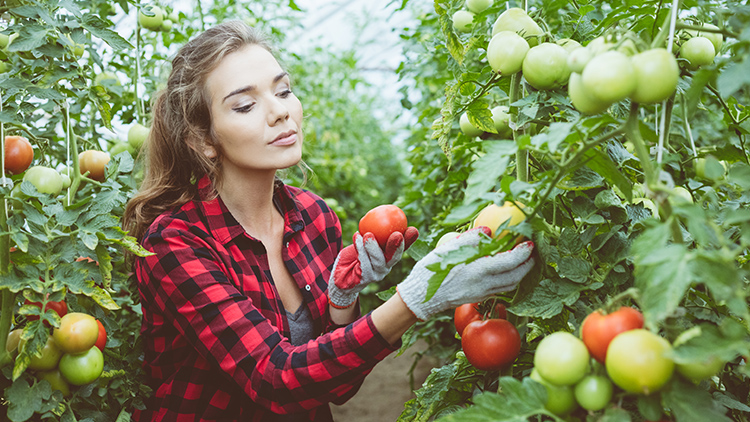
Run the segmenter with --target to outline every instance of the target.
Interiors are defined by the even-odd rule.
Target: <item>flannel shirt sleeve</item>
[[[288,413],[311,409],[329,402],[337,402],[353,393],[375,364],[395,350],[377,331],[369,314],[342,328],[328,332],[304,345],[294,346],[263,316],[250,299],[242,294],[229,279],[222,262],[203,239],[186,229],[165,228],[149,235],[143,245],[156,255],[138,259],[136,265],[141,290],[176,328],[204,359],[239,386],[251,400],[275,413]]]

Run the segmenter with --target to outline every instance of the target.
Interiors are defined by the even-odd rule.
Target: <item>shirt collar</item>
[[[223,243],[242,235],[246,234],[244,229],[229,211],[220,196],[211,194],[215,192],[208,176],[203,176],[198,182],[197,186],[200,194],[201,202],[209,231],[217,240]],[[274,183],[273,201],[284,217],[284,241],[288,240],[291,235],[302,230],[305,225],[302,215],[295,200],[293,190],[278,178]]]

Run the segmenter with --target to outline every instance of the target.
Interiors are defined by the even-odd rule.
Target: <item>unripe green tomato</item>
[[[659,218],[659,213],[658,209],[652,200],[647,198],[635,198],[634,197],[633,202],[634,205],[638,204],[642,204],[643,207],[649,210],[654,218]]]
[[[459,125],[461,130],[467,137],[472,138],[480,135],[485,132],[477,128],[469,121],[467,113],[464,113],[459,120]]]
[[[635,73],[636,87],[631,97],[633,101],[641,103],[659,103],[667,99],[673,95],[679,81],[679,67],[674,56],[663,48],[655,48],[635,55],[630,59]]]
[[[68,175],[66,174],[61,174],[62,182],[62,189],[66,189],[71,186],[72,181]]]
[[[565,48],[553,43],[542,43],[538,45],[530,48],[525,57],[522,66],[523,76],[530,85],[539,90],[546,90],[553,89],[566,84],[570,75],[570,71],[567,65],[568,54]]]
[[[129,128],[127,138],[128,144],[137,150],[140,149],[147,139],[150,132],[150,129],[138,123],[135,123]]]
[[[610,50],[610,49],[614,48],[614,44],[610,42],[603,36],[599,36],[588,43],[585,47],[589,49],[593,57],[594,56],[598,55]]]
[[[179,14],[176,9],[175,11],[174,8],[169,14],[167,18],[175,24],[179,22]]]
[[[9,38],[10,38],[9,35],[0,33],[0,49],[4,49],[8,46],[10,41]]]
[[[56,390],[60,391],[64,397],[69,397],[71,394],[70,387],[68,383],[64,378],[58,369],[52,369],[54,370],[47,371],[40,374],[40,379],[45,380],[49,382],[51,386],[53,391]]]
[[[698,36],[690,39],[683,43],[679,51],[679,57],[688,61],[687,67],[693,70],[697,69],[701,66],[712,64],[716,55],[714,46],[708,38]]]
[[[586,346],[581,339],[568,332],[559,331],[548,335],[541,340],[534,355],[534,366],[541,377],[555,385],[573,385],[580,381],[587,373],[589,368],[590,355]]]
[[[616,50],[628,56],[632,56],[638,53],[638,49],[633,40],[628,38],[624,40],[617,46]]]
[[[493,123],[498,135],[502,137],[509,137],[512,135],[512,131],[509,125],[510,116],[509,113],[509,106],[497,106],[491,109]]]
[[[471,32],[474,17],[474,13],[464,10],[459,10],[454,13],[452,18],[453,26],[457,31],[466,33]]]
[[[720,53],[723,42],[723,35],[719,33],[703,31],[687,30],[688,33],[693,37],[701,36],[706,38],[710,40],[714,47],[716,55]],[[704,28],[715,29],[719,29],[718,27],[709,23],[705,23],[701,25]]]
[[[455,231],[450,231],[441,236],[437,242],[436,247],[435,245],[436,248],[440,246],[441,246],[447,242],[460,236],[460,233]]]
[[[582,73],[586,65],[593,57],[592,51],[585,47],[580,47],[570,52],[567,60],[567,64],[571,72],[578,73]]]
[[[503,76],[510,75],[520,71],[525,57],[530,48],[528,42],[522,37],[514,32],[506,31],[501,31],[494,35],[490,41],[487,48],[487,58],[488,62],[494,71],[499,73]]]
[[[581,74],[577,73],[571,73],[568,83],[568,93],[574,107],[581,113],[589,115],[597,114],[605,112],[609,107],[611,103],[600,101],[592,97],[583,86]]]
[[[75,354],[66,353],[61,358],[59,364],[59,369],[63,377],[71,384],[79,386],[91,383],[101,376],[103,369],[103,354],[99,348],[93,346],[83,352]]]
[[[481,13],[492,5],[493,0],[466,0],[466,6],[471,12],[476,13]]]
[[[163,32],[168,32],[172,29],[173,25],[173,23],[172,21],[168,19],[164,19],[161,24],[160,26],[160,30]]]
[[[556,41],[556,45],[557,44],[563,47],[569,54],[573,51],[577,49],[582,47],[580,43],[572,39],[568,38],[564,38]]]
[[[577,402],[585,409],[591,411],[597,411],[605,408],[609,403],[613,394],[613,384],[606,376],[596,375],[588,375],[575,385],[574,390],[574,394]]]
[[[691,193],[685,188],[681,186],[677,186],[672,189],[672,195],[670,195],[669,200],[672,203],[686,202],[693,203],[693,199]]]
[[[138,19],[141,26],[147,29],[155,31],[160,31],[162,23],[164,19],[163,12],[158,6],[147,6],[147,9],[153,13],[153,16],[148,16],[143,13],[143,10],[139,10]]]
[[[7,352],[11,354],[13,358],[17,352],[18,347],[23,329],[15,329],[9,332],[6,344],[6,348]]]
[[[535,381],[543,385],[547,391],[547,400],[545,404],[545,409],[558,416],[564,416],[570,413],[578,407],[578,403],[576,402],[573,387],[568,385],[563,386],[552,384],[540,375],[536,368],[534,368],[529,377]]]
[[[24,173],[23,180],[32,183],[40,193],[50,194],[56,196],[60,193],[63,187],[63,179],[57,171],[51,168],[43,166],[33,166]]]
[[[705,156],[707,157],[696,158],[694,161],[695,174],[698,179],[713,181],[717,181],[723,179],[726,173],[726,166],[723,161],[720,161],[712,156]]]
[[[492,33],[493,37],[499,33],[505,31],[515,32],[527,40],[530,47],[540,43],[544,33],[537,23],[521,8],[509,8],[498,17],[494,24]]]
[[[628,97],[635,91],[636,85],[636,78],[635,71],[629,57],[618,51],[608,51],[595,56],[591,60],[586,66],[582,74],[582,79],[583,85],[590,96],[601,102],[612,103],[622,100]]]
[[[120,153],[125,151],[130,152],[131,156],[135,154],[135,149],[128,143],[120,141],[116,141],[113,145],[109,150],[109,154],[113,157]]]
[[[672,348],[667,340],[645,329],[634,329],[620,333],[614,337],[607,349],[606,362],[607,373],[614,383],[627,392],[643,394],[649,394],[657,391],[664,387],[671,378],[674,370],[674,362],[668,356]]]
[[[118,77],[113,73],[108,71],[104,71],[96,75],[94,79],[94,84],[97,85],[104,86],[109,85],[113,85],[120,86],[121,84]]]
[[[8,64],[1,60],[0,61],[0,73],[4,73],[7,72],[10,67]]]
[[[63,353],[51,336],[49,336],[46,343],[38,354],[31,356],[28,367],[33,370],[37,370],[44,371],[52,369],[56,367]],[[20,342],[19,347],[23,348],[26,342],[23,338]]]

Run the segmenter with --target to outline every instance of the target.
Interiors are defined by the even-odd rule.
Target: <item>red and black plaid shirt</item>
[[[262,243],[248,235],[219,198],[207,201],[192,201],[157,218],[144,236],[143,246],[156,255],[136,259],[135,266],[143,313],[142,334],[145,352],[144,370],[154,395],[146,400],[147,409],[134,412],[133,419],[140,422],[165,421],[331,421],[328,403],[342,403],[354,395],[373,366],[394,350],[376,330],[369,314],[344,327],[333,326],[328,311],[327,284],[332,266],[342,246],[339,219],[320,197],[306,191],[278,183],[273,198],[285,218],[283,260],[300,289],[305,305],[309,308],[318,337],[301,346],[291,345],[288,323],[281,300],[271,278],[267,255]],[[210,183],[204,178],[200,184],[203,189]]]

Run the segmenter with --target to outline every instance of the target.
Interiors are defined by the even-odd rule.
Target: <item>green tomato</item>
[[[712,377],[720,372],[723,368],[726,362],[717,356],[713,355],[704,360],[682,361],[676,362],[675,369],[685,377],[694,382],[698,383],[703,380]],[[696,326],[689,330],[683,332],[677,337],[673,343],[673,347],[678,347],[688,341],[695,336],[700,335],[701,331],[700,327]]]
[[[466,6],[471,12],[476,13],[480,13],[489,8],[492,4],[494,0],[466,0]]]
[[[146,141],[150,132],[150,129],[138,123],[135,123],[129,128],[127,138],[128,142],[135,150],[139,150]]]
[[[160,30],[163,32],[168,32],[172,29],[173,25],[173,23],[172,21],[168,19],[164,19],[162,22],[162,24],[160,26]]]
[[[491,109],[493,123],[498,135],[502,137],[508,138],[512,136],[512,131],[509,125],[510,118],[508,106],[497,106]]]
[[[571,72],[578,73],[582,73],[586,65],[593,57],[591,50],[585,47],[581,47],[569,52],[567,64]]]
[[[108,71],[104,71],[96,75],[94,79],[94,85],[105,86],[110,85],[121,86],[119,79],[114,73]]]
[[[702,66],[708,65],[712,63],[716,54],[714,46],[708,38],[698,36],[690,39],[683,43],[679,51],[679,57],[687,60],[687,67],[690,69],[695,70]]]
[[[135,154],[135,150],[128,142],[116,141],[113,145],[109,150],[109,154],[113,157],[120,153],[125,151],[129,152],[131,156]]]
[[[575,397],[573,387],[568,385],[562,386],[552,384],[541,376],[536,368],[534,368],[529,377],[533,380],[543,385],[547,392],[547,400],[544,408],[558,416],[563,416],[569,414],[578,407]]]
[[[0,49],[4,49],[9,45],[10,41],[10,37],[9,35],[0,33]]]
[[[630,97],[635,101],[641,103],[659,103],[667,99],[673,95],[678,84],[680,71],[675,57],[664,48],[655,48],[635,55],[630,59],[635,72],[636,88]]]
[[[529,49],[523,61],[522,68],[524,77],[530,85],[539,90],[549,90],[566,84],[571,72],[567,65],[568,53],[565,49],[559,45],[552,43],[542,43]]]
[[[672,194],[669,198],[670,203],[677,203],[682,202],[693,203],[693,199],[691,193],[685,188],[681,186],[677,186],[672,189]]]
[[[4,73],[7,72],[10,67],[8,64],[1,60],[0,61],[0,73]]]
[[[146,6],[145,10],[150,11],[154,16],[148,16],[142,12],[144,9],[139,10],[138,17],[139,24],[143,27],[147,29],[155,31],[160,31],[162,23],[164,19],[164,14],[162,10],[157,6]]]
[[[635,91],[636,85],[636,78],[635,71],[629,57],[618,51],[608,51],[595,56],[591,60],[586,66],[582,74],[582,79],[583,85],[588,93],[594,98],[601,102],[612,103],[622,100],[628,97]]]
[[[60,360],[63,353],[50,335],[43,347],[37,354],[31,356],[28,368],[33,370],[46,371],[55,368]],[[22,339],[19,346],[22,350],[25,347],[26,341]]]
[[[572,39],[568,38],[564,38],[556,41],[556,45],[557,44],[563,47],[569,54],[577,49],[582,47],[580,43]]]
[[[63,377],[71,384],[79,386],[91,383],[100,377],[103,371],[103,355],[100,349],[94,346],[83,352],[75,354],[66,353],[60,360],[59,365],[59,369]]]
[[[617,46],[616,50],[628,56],[632,56],[638,53],[638,49],[634,41],[628,38],[624,40]]]
[[[508,31],[516,33],[525,38],[531,47],[540,43],[544,32],[534,20],[521,8],[509,8],[498,17],[493,26],[492,37],[501,32]]]
[[[534,367],[544,379],[556,385],[574,385],[585,376],[589,369],[590,355],[585,345],[579,338],[568,332],[554,332],[543,338],[537,347],[534,357]]]
[[[440,246],[441,246],[447,242],[460,236],[460,233],[455,231],[450,231],[441,236],[437,242],[436,247],[435,245],[436,248]]]
[[[649,394],[660,390],[671,378],[674,371],[674,362],[667,356],[673,347],[667,340],[645,329],[635,329],[620,333],[612,340],[607,350],[605,365],[608,374],[614,383],[627,392],[645,394]]]
[[[454,13],[452,18],[453,26],[457,31],[467,33],[471,32],[474,17],[474,13],[464,10],[459,10]]]
[[[598,55],[610,50],[610,49],[614,48],[614,44],[608,41],[604,36],[601,36],[596,38],[589,42],[586,46],[591,52],[593,57],[594,56]]]
[[[61,392],[64,397],[69,397],[71,393],[70,387],[68,383],[64,378],[58,369],[53,369],[53,370],[44,372],[40,374],[40,379],[45,380],[49,382],[53,390],[57,390]]]
[[[701,36],[706,38],[710,40],[714,47],[716,55],[720,53],[723,42],[723,35],[719,33],[703,31],[687,30],[688,33],[693,37]],[[719,28],[713,24],[706,23],[702,24],[702,28],[714,29],[718,30]]]
[[[726,166],[723,161],[720,161],[712,156],[705,156],[707,157],[696,158],[694,161],[695,174],[698,179],[713,181],[717,181],[723,179],[726,173]]]
[[[477,128],[469,121],[467,113],[464,113],[459,120],[459,125],[461,130],[467,137],[472,138],[482,135],[485,132]]]
[[[643,207],[649,210],[654,218],[659,218],[659,213],[658,209],[654,203],[651,199],[641,197],[641,198],[633,198],[633,204],[642,204]]]
[[[178,11],[173,9],[169,14],[167,18],[175,24],[179,22],[180,19]]]
[[[581,113],[589,115],[597,114],[605,112],[609,107],[611,103],[602,101],[599,100],[590,95],[583,85],[582,76],[578,73],[571,73],[568,82],[568,93],[574,107]]]
[[[605,408],[612,398],[613,392],[613,385],[608,377],[599,375],[588,375],[575,385],[574,390],[574,394],[577,402],[585,409],[591,411],[597,411]]]
[[[495,72],[497,72],[504,76],[513,74],[521,70],[524,59],[530,48],[528,42],[522,37],[514,32],[506,31],[502,31],[495,34],[490,41],[487,48],[487,59],[489,64]]]
[[[33,166],[24,173],[23,180],[32,183],[39,192],[57,196],[62,190],[64,181],[60,174],[55,170],[51,168],[43,166]]]

